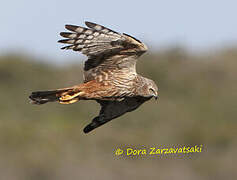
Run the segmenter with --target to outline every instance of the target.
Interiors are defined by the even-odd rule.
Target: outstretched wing
[[[126,113],[126,112],[130,112],[136,109],[142,104],[146,101],[150,99],[145,97],[138,96],[136,97],[128,97],[126,98],[122,101],[97,101],[100,103],[101,107],[100,114],[92,120],[92,122],[85,127],[83,131],[86,133],[88,133],[94,129]]]
[[[89,22],[85,22],[88,28],[72,25],[67,25],[64,27],[68,30],[72,32],[61,32],[60,35],[66,39],[59,40],[58,42],[62,43],[71,44],[62,48],[63,49],[71,49],[75,51],[78,51],[88,56],[88,59],[85,63],[84,71],[85,81],[88,81],[93,79],[100,74],[109,69],[119,68],[117,65],[120,64],[121,69],[121,64],[126,63],[126,61],[133,61],[128,65],[135,68],[134,62],[136,63],[135,59],[146,51],[147,49],[146,45],[129,35],[125,34],[121,34],[105,27],[94,23]],[[132,57],[132,59],[126,57]]]

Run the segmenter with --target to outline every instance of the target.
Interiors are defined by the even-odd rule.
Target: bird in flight
[[[66,25],[65,28],[70,32],[61,32],[60,35],[66,39],[64,39],[57,41],[68,45],[61,49],[71,49],[74,51],[80,52],[88,57],[88,58],[84,65],[84,82],[81,84],[66,88],[44,91],[39,91],[33,92],[29,97],[32,103],[38,105],[56,101],[62,104],[70,104],[82,100],[95,100],[102,106],[99,115],[92,120],[84,129],[84,133],[87,133],[104,124],[126,113],[137,109],[140,105],[154,97],[156,100],[158,96],[158,89],[154,81],[137,74],[136,69],[136,63],[138,58],[147,51],[147,46],[137,39],[125,33],[121,34],[103,26],[90,22],[85,22],[87,28],[73,25]]]

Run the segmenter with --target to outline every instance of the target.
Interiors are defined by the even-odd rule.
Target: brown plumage
[[[118,33],[103,26],[89,22],[85,22],[88,28],[72,25],[67,25],[64,27],[71,32],[63,32],[59,34],[66,39],[59,40],[58,42],[62,43],[69,44],[61,49],[70,49],[84,53],[88,57],[84,67],[84,83],[72,87],[54,90],[52,91],[42,91],[32,92],[30,98],[33,104],[43,104],[47,102],[57,101],[62,104],[70,104],[82,100],[96,100],[101,106],[101,110],[99,115],[93,119],[91,123],[84,128],[84,132],[87,133],[111,120],[120,116],[127,112],[133,111],[146,101],[153,97],[158,98],[158,89],[154,81],[143,77],[136,73],[136,62],[138,58],[147,51],[146,45],[129,35]]]

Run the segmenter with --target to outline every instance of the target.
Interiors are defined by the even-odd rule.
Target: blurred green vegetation
[[[166,50],[142,56],[137,63],[137,72],[156,81],[159,87],[160,97],[159,101],[152,100],[144,104],[137,110],[118,118],[87,135],[83,134],[82,129],[99,111],[99,105],[92,101],[81,102],[69,105],[61,105],[57,103],[50,103],[39,106],[29,104],[28,96],[33,91],[60,88],[82,83],[82,66],[79,60],[78,64],[57,65],[47,64],[28,56],[20,55],[10,55],[0,56],[0,146],[0,173],[1,179],[18,180],[32,180],[91,179],[142,179],[146,178],[177,179],[232,179],[236,174],[234,163],[237,159],[236,153],[237,148],[236,133],[237,125],[236,121],[237,97],[237,48],[229,48],[201,54],[193,54],[181,48],[173,48]],[[177,144],[204,144],[205,151],[188,160],[172,159],[133,159],[119,160],[114,158],[113,151],[116,147],[123,145],[143,145],[148,146],[157,145],[174,145]]]

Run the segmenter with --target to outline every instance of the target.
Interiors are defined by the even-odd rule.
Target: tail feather
[[[57,101],[62,104],[70,104],[75,102],[79,100],[78,94],[79,95],[78,91],[75,91],[74,88],[67,88],[65,89],[54,90],[46,91],[40,91],[32,92],[32,93],[29,97],[31,101],[32,104],[38,104],[38,105],[47,103],[48,102],[52,102]]]

